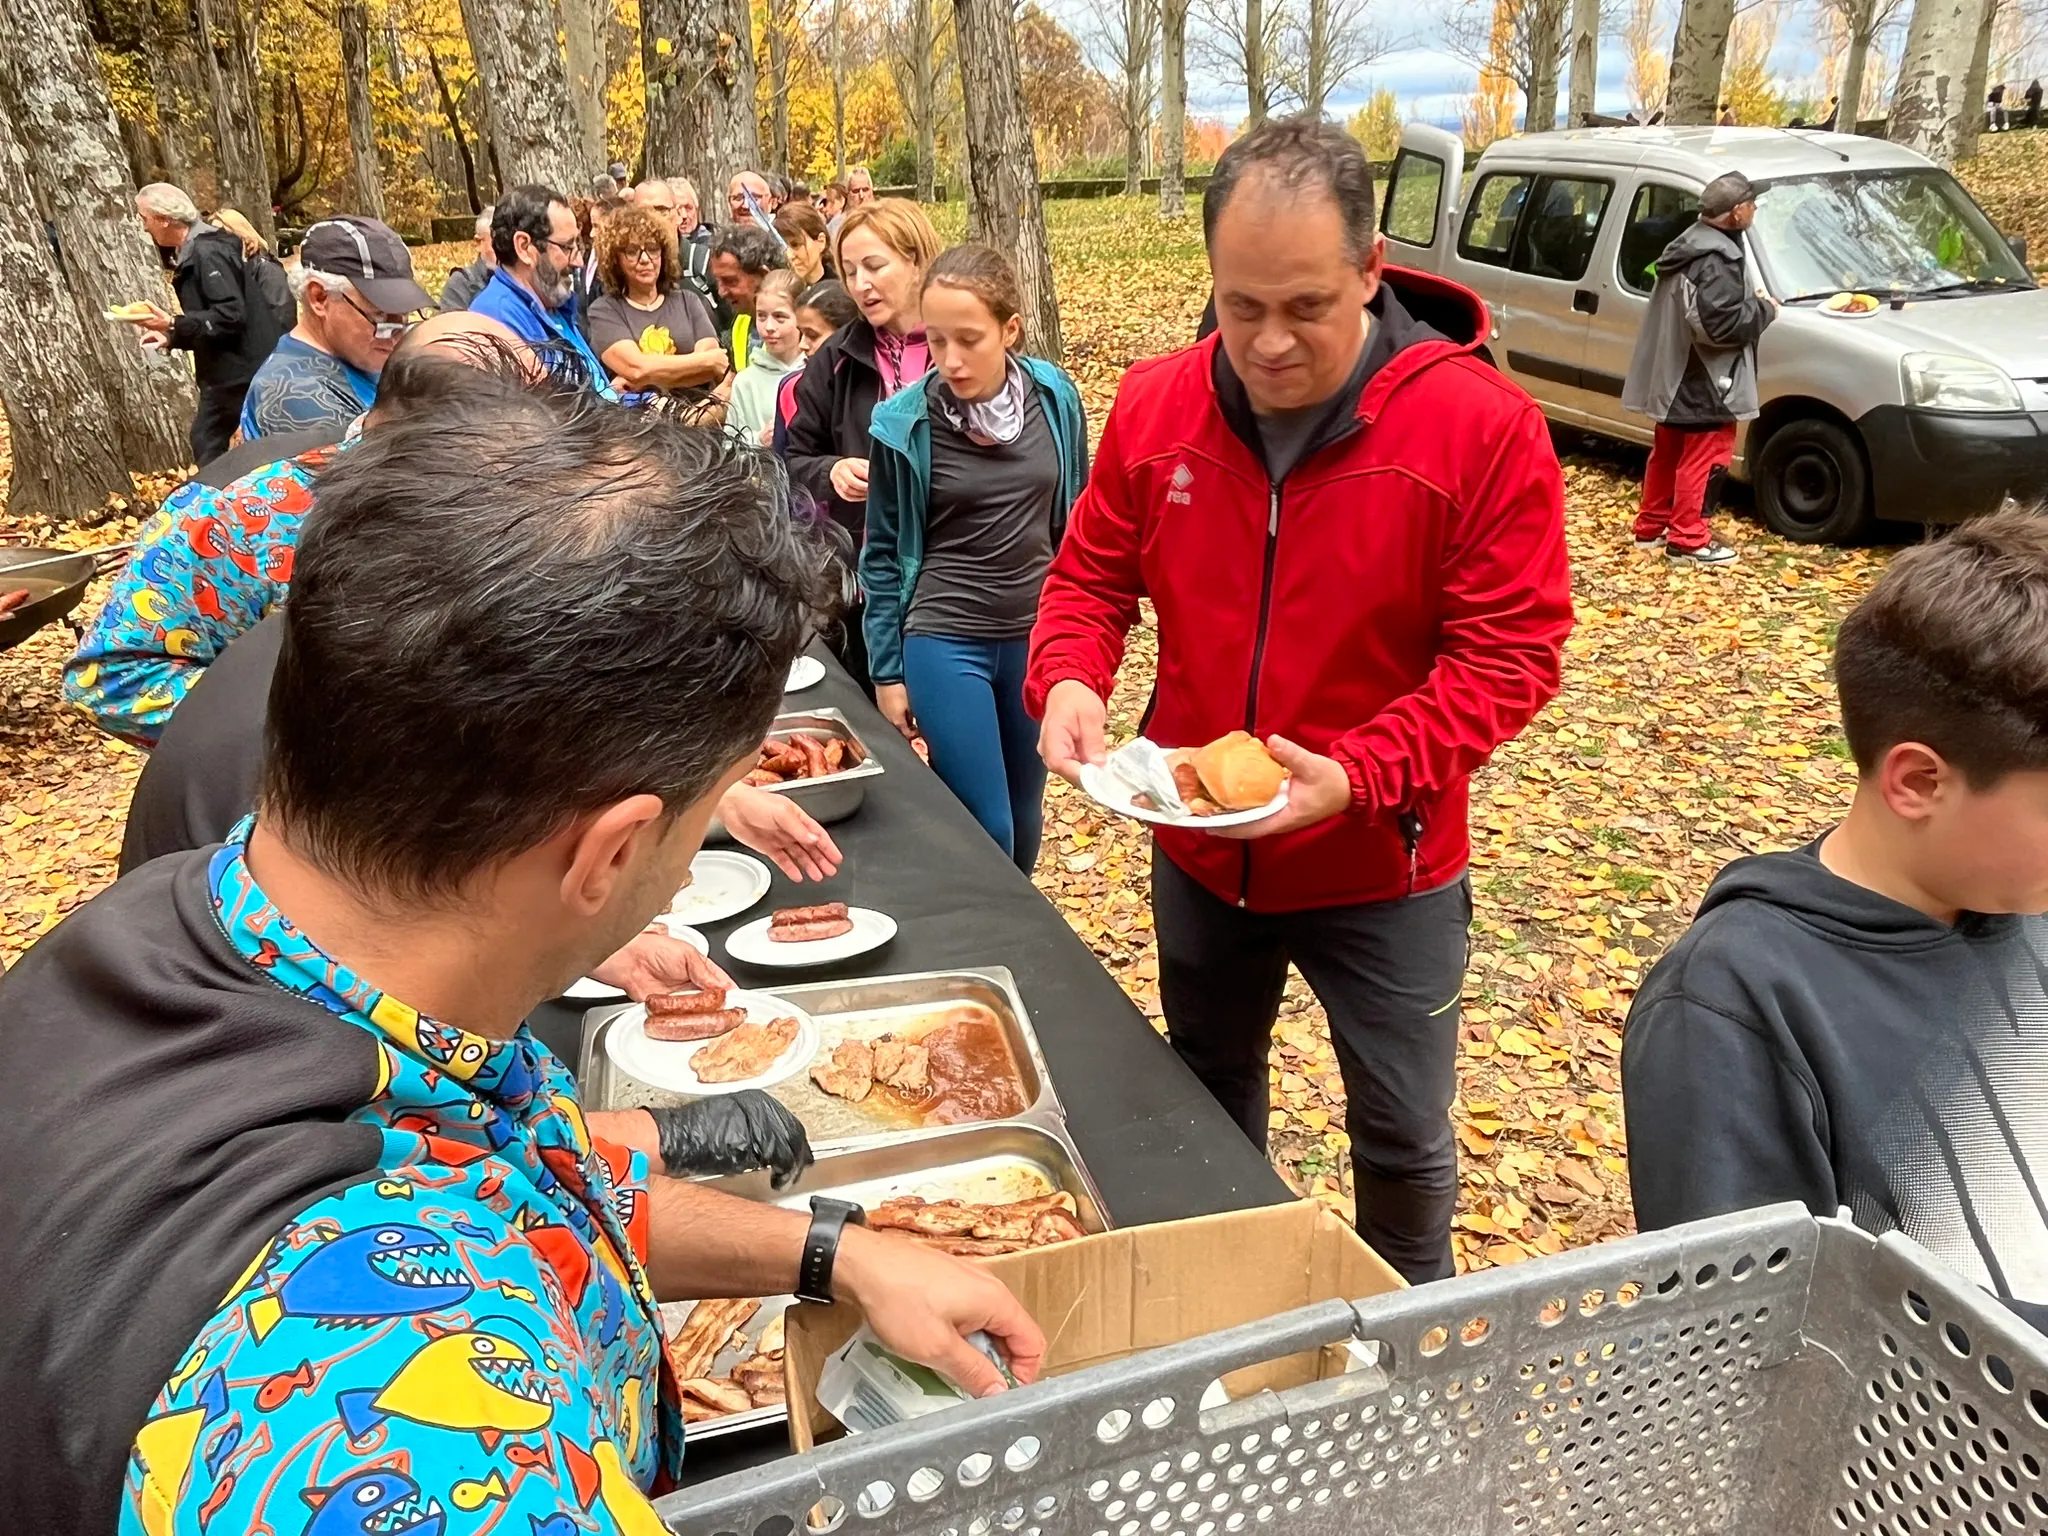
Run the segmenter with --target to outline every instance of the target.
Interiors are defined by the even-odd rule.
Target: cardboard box
[[[1313,1202],[1299,1202],[1116,1231],[982,1261],[1015,1294],[1048,1335],[1046,1375],[1063,1374],[1328,1300],[1363,1298],[1401,1287],[1405,1282],[1340,1217]],[[790,1309],[785,1322],[785,1362],[792,1446],[801,1451],[844,1432],[818,1404],[814,1391],[824,1362],[864,1321],[858,1308],[844,1303],[826,1307],[806,1303]],[[1341,1348],[1328,1348],[1235,1371],[1223,1384],[1234,1400],[1268,1388],[1277,1390],[1340,1373],[1347,1357]]]

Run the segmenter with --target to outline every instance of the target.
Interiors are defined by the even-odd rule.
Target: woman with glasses
[[[597,273],[605,293],[590,304],[589,341],[605,368],[628,390],[699,391],[719,384],[728,373],[728,359],[720,347],[715,323],[702,301],[682,283],[682,269],[675,226],[650,207],[635,205],[620,208],[600,222],[597,229]]]

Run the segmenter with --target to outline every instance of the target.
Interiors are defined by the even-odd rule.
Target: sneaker
[[[1736,550],[1714,539],[1703,547],[1693,550],[1683,550],[1667,546],[1665,552],[1667,559],[1675,563],[1684,562],[1708,566],[1718,566],[1734,563],[1738,558]]]
[[[1665,548],[1667,534],[1661,532],[1651,538],[1636,537],[1633,541],[1634,547],[1638,552],[1650,552]]]

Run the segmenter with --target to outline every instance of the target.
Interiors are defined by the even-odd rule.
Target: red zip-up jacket
[[[1400,897],[1454,881],[1468,864],[1467,777],[1502,742],[1517,734],[1559,687],[1561,647],[1572,623],[1559,467],[1539,408],[1474,351],[1490,326],[1484,302],[1465,288],[1425,274],[1387,269],[1389,338],[1398,348],[1366,378],[1355,410],[1276,486],[1247,438],[1255,432],[1235,378],[1215,355],[1218,339],[1134,366],[1126,376],[1040,600],[1024,696],[1036,716],[1054,683],[1076,678],[1107,699],[1142,596],[1157,608],[1160,660],[1145,734],[1165,747],[1202,744],[1235,728],[1283,736],[1342,763],[1352,783],[1350,810],[1317,826],[1249,842],[1160,827],[1160,850],[1217,896],[1256,911],[1283,912]]]

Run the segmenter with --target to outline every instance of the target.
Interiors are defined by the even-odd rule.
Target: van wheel
[[[1794,542],[1849,544],[1868,534],[1872,524],[1868,472],[1861,445],[1847,428],[1823,418],[1809,417],[1791,421],[1769,436],[1758,459],[1755,481],[1757,505],[1766,524],[1775,532]]]

